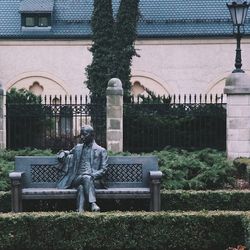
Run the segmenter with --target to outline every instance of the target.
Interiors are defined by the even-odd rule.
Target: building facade
[[[226,78],[234,68],[235,46],[235,40],[232,34],[232,25],[230,16],[226,6],[227,1],[217,0],[199,1],[195,0],[184,2],[171,0],[167,1],[157,1],[140,0],[140,17],[137,29],[138,37],[135,46],[140,57],[134,57],[132,65],[132,90],[135,95],[145,93],[146,87],[158,94],[222,94]],[[92,57],[89,51],[91,44],[91,26],[90,21],[93,8],[93,0],[2,0],[0,7],[0,17],[3,21],[0,25],[0,81],[3,87],[7,91],[12,88],[25,88],[31,90],[34,94],[62,95],[89,94],[84,82],[86,80],[85,67],[91,63]],[[242,41],[243,70],[250,72],[250,30],[249,19],[247,19],[245,30],[245,36]],[[113,0],[114,16],[119,5],[119,0]]]

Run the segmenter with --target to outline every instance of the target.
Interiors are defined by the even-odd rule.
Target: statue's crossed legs
[[[79,175],[74,179],[73,184],[73,186],[77,188],[77,211],[80,212],[84,212],[85,205],[85,201],[89,202],[89,203],[91,207],[91,211],[95,212],[99,212],[100,210],[99,206],[97,206],[96,202],[96,198],[94,182],[94,178],[90,175]]]

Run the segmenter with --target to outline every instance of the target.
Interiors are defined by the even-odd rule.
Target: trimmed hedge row
[[[224,190],[210,191],[185,191],[181,190],[177,191],[170,191],[163,190],[161,193],[162,211],[170,211],[174,210],[187,211],[214,210],[246,211],[250,210],[250,190],[234,190],[228,191]],[[143,209],[148,207],[147,203],[134,204],[132,201],[131,203],[119,201],[122,203],[118,205],[114,203],[107,204],[103,203],[102,207],[106,206],[106,210],[119,209],[124,207],[125,210],[129,210],[129,207],[133,207],[133,204],[138,209]],[[10,212],[10,192],[0,192],[0,212]]]
[[[204,191],[182,191],[184,190],[170,191],[164,190],[161,192],[162,210],[171,210],[193,211],[208,210],[221,210],[242,211],[246,211],[250,210],[250,190],[222,190],[208,191],[210,190]]]
[[[89,213],[80,214],[76,213],[42,213],[2,214],[0,217],[0,226],[1,230],[0,239],[0,249],[4,250],[13,249],[54,249],[52,250],[61,249],[110,249],[151,249],[178,250],[182,249],[191,250],[223,250],[230,246],[243,245],[247,242],[247,237],[245,240],[245,230],[247,230],[250,214],[245,212],[196,212],[174,213],[160,212],[162,213],[150,213],[142,212],[124,213],[117,212],[113,213],[101,213],[97,214]]]

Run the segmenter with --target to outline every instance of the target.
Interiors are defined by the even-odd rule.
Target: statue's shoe
[[[83,209],[76,209],[76,212],[82,213],[86,211]]]
[[[91,206],[91,211],[94,212],[99,212],[100,211],[100,207],[95,203],[92,203]]]

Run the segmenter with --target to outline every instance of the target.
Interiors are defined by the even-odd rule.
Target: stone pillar
[[[4,91],[1,84],[0,85],[0,149],[2,149],[6,148],[6,111],[5,100]]]
[[[107,131],[106,135],[107,139],[107,149],[112,151],[115,152],[122,152],[123,150],[123,91],[122,84],[120,80],[116,78],[112,78],[108,83],[107,92],[106,90],[107,98],[107,118],[106,116]]]
[[[237,157],[250,157],[250,77],[245,73],[233,73],[227,78],[224,93],[227,94],[227,157],[230,159],[234,159]]]

